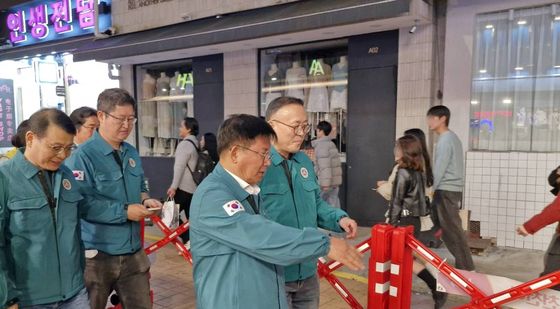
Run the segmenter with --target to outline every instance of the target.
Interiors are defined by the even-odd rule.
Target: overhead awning
[[[292,2],[280,5],[224,15],[219,18],[215,17],[192,21],[149,30],[122,35],[100,40],[92,41],[80,47],[74,54],[74,60],[78,61],[94,59],[100,61],[146,54],[218,44],[315,29],[401,16],[409,12],[410,0],[310,0]]]
[[[74,61],[96,60],[100,61],[146,54],[225,43],[290,33],[402,16],[409,13],[411,0],[302,0],[279,5],[223,15],[219,18],[213,17],[171,25],[153,29],[120,35],[104,39],[96,39],[92,36],[87,36],[49,43],[0,50],[0,60],[16,59],[54,52],[71,52],[74,56]]]
[[[0,61],[20,59],[26,57],[33,57],[37,55],[45,55],[53,53],[62,53],[66,52],[73,53],[79,49],[80,47],[90,43],[93,41],[93,34],[91,35],[81,36],[67,39],[20,47],[3,49],[0,49]]]

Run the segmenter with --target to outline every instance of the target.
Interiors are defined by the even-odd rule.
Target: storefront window
[[[332,124],[333,129],[330,135],[337,145],[340,152],[345,152],[346,137],[348,65],[347,60],[347,39],[321,42],[265,49],[260,51],[260,101],[259,110],[261,116],[265,116],[268,105],[272,100],[281,96],[289,96],[303,99],[312,129],[303,147],[310,147],[308,141],[315,137],[315,128],[320,121],[327,121]]]
[[[139,148],[141,156],[173,156],[179,137],[179,128],[185,116],[193,117],[194,113],[193,108],[194,104],[192,64],[192,60],[182,60],[170,62],[140,65],[136,67],[137,81],[139,144]]]
[[[560,11],[552,6],[541,7],[486,14],[477,16],[474,46],[470,132],[470,148],[476,150],[517,151],[560,151],[560,16],[552,13]]]

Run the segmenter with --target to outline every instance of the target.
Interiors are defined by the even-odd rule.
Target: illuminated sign
[[[0,147],[11,147],[11,139],[16,129],[15,119],[14,98],[14,92],[13,81],[10,79],[0,79]]]
[[[179,87],[181,89],[185,89],[187,84],[193,86],[194,81],[193,78],[193,73],[183,73],[185,74],[180,74],[177,79],[176,85],[175,86]]]
[[[309,72],[309,75],[314,76],[321,75],[325,75],[325,73],[320,61],[315,59],[315,60],[312,61]]]
[[[12,7],[8,10],[8,14],[4,23],[10,31],[9,41],[15,46],[31,45],[48,41],[56,40],[93,33],[95,22],[95,14],[94,10],[96,4],[105,9],[99,11],[99,29],[103,30],[109,28],[111,24],[110,8],[111,0],[38,0]]]

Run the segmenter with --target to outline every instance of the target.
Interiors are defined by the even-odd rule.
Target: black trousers
[[[543,276],[554,272],[560,269],[560,239],[559,234],[555,232],[553,236],[549,246],[544,256],[544,269],[540,276]],[[555,286],[551,289],[560,290],[560,285]]]
[[[184,212],[187,219],[189,219],[190,215],[190,206],[193,195],[194,194],[178,189],[177,189],[174,197],[175,203],[180,205],[180,212],[182,211]],[[181,239],[182,239],[183,243],[185,243],[190,240],[189,239],[189,230],[186,231],[186,232],[180,235]],[[184,223],[182,222],[184,221],[180,220],[180,224]]]
[[[448,249],[455,258],[455,268],[471,271],[475,269],[472,257],[465,234],[462,228],[462,222],[459,213],[460,206],[462,199],[462,192],[456,192],[440,190],[436,190],[434,194],[432,214],[432,219],[436,227],[441,227],[442,231],[442,239]]]

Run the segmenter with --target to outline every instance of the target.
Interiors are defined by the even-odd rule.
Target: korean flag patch
[[[73,175],[76,181],[84,181],[84,171],[77,170],[73,170]]]
[[[232,216],[238,212],[242,211],[246,211],[245,210],[243,206],[240,202],[236,200],[232,200],[223,205],[223,207],[226,212],[229,216]]]

